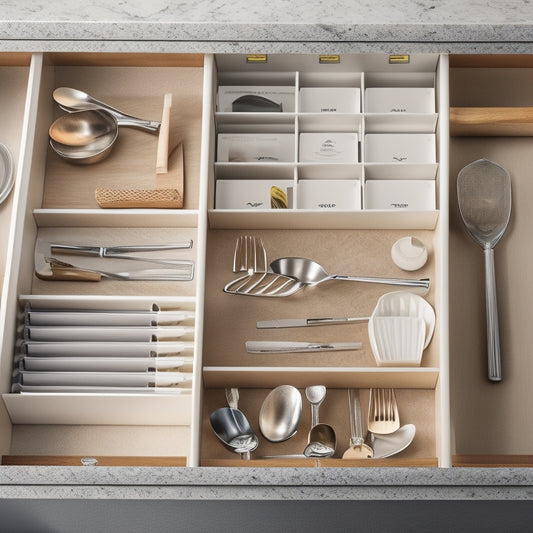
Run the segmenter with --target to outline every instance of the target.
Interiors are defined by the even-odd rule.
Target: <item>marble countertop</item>
[[[268,2],[253,0],[198,0],[194,2],[170,2],[166,0],[108,2],[104,0],[91,2],[48,0],[45,5],[39,0],[23,0],[19,2],[3,2],[0,24],[0,50],[14,51],[205,52],[320,52],[325,53],[353,51],[399,52],[456,52],[525,53],[533,51],[533,4],[528,0],[508,0],[488,3],[482,0],[408,0],[392,3],[388,0],[298,0],[290,2],[275,0]]]

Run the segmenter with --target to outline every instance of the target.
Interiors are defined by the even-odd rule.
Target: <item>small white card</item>
[[[295,155],[295,149],[294,145],[295,139],[295,134],[275,134],[219,133],[218,135],[217,162],[293,162]]]
[[[299,110],[303,113],[344,113],[349,114],[360,113],[361,108],[360,99],[360,88],[338,87],[306,87],[300,89],[300,94]]]
[[[295,112],[295,88],[292,86],[228,86],[220,85],[218,91],[218,112],[236,112],[240,111],[257,112]]]
[[[436,163],[436,139],[435,134],[424,133],[422,134],[417,133],[413,134],[402,133],[394,134],[382,133],[384,134],[369,134],[365,135],[365,156],[366,162],[393,163]]]
[[[301,180],[298,185],[298,208],[302,209],[323,210],[361,210],[361,187],[360,180]]]
[[[435,180],[367,180],[365,184],[366,194],[366,209],[397,210],[408,210],[423,211],[436,209],[436,184]]]
[[[402,87],[398,88],[384,87],[377,87],[365,89],[365,112],[370,113],[435,113],[435,92],[434,88],[424,88]]]
[[[358,162],[358,137],[357,133],[345,133],[334,132],[330,133],[301,133],[299,144],[299,160],[302,162],[324,162],[347,163],[354,163]]]
[[[293,180],[228,180],[220,179],[216,181],[216,194],[215,209],[238,209],[257,210],[272,209],[274,205],[282,206],[284,200],[283,195],[286,196],[287,207],[291,207],[291,197],[293,184]],[[272,191],[273,187],[280,189]]]

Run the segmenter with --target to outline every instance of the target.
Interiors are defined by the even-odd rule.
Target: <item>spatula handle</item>
[[[488,380],[497,382],[502,380],[499,328],[496,287],[496,282],[494,260],[494,248],[484,248],[485,264],[485,283],[487,335],[488,365]]]

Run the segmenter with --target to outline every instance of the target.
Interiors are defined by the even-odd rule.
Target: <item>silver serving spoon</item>
[[[488,363],[488,380],[493,381],[502,381],[501,361],[495,272],[494,261],[494,248],[501,238],[509,224],[511,209],[511,183],[509,174],[504,168],[486,159],[482,159],[465,166],[459,173],[457,179],[457,192],[460,215],[467,230],[477,243],[483,248],[485,260],[485,285],[486,307]]]
[[[53,97],[60,107],[68,112],[95,109],[104,109],[120,121],[120,125],[137,128],[154,134],[158,132],[161,125],[160,121],[153,121],[141,119],[125,113],[107,104],[96,99],[84,92],[76,89],[64,87],[54,89]]]
[[[405,286],[417,288],[421,288],[425,291],[429,290],[430,281],[427,279],[417,280],[390,278],[367,277],[359,276],[333,275],[329,275],[320,264],[312,260],[299,257],[287,257],[277,259],[270,263],[270,268],[272,272],[293,278],[305,285],[313,286],[326,281],[335,280],[353,281]]]
[[[290,385],[281,385],[272,390],[267,396],[263,402],[259,415],[259,424],[261,432],[266,439],[272,442],[282,442],[292,437],[296,432],[300,421],[302,409],[302,401],[300,393],[296,388]]]
[[[305,457],[330,457],[335,453],[336,445],[336,436],[332,427],[326,424],[319,423],[319,407],[325,399],[326,393],[326,387],[321,385],[307,387],[305,391],[306,397],[311,405],[311,428],[308,439],[308,444],[304,450]]]

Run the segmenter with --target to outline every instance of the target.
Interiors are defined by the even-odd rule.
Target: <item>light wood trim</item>
[[[30,53],[22,52],[10,52],[0,54],[0,66],[29,66],[30,64],[32,55]]]
[[[56,53],[46,53],[47,63],[58,66],[127,66],[150,67],[203,67],[204,61],[204,55],[192,53],[188,54],[158,53],[90,53],[62,52]]]
[[[533,107],[450,107],[450,136],[533,136]]]
[[[167,456],[158,457],[154,456],[94,456],[89,455],[83,456],[56,456],[8,455],[2,457],[2,465],[20,465],[43,466],[82,466],[82,459],[93,458],[98,461],[97,466],[161,466],[165,467],[176,466],[176,467],[187,466],[187,458],[180,456],[173,457]]]
[[[396,459],[392,458],[382,459],[357,459],[353,460],[339,459],[287,458],[252,459],[250,460],[234,459],[206,459],[202,460],[202,466],[219,467],[327,467],[425,467],[438,467],[438,462],[437,458],[404,459]]]
[[[533,467],[533,455],[454,455],[452,458],[452,466],[457,467]]]
[[[449,60],[450,68],[529,68],[533,67],[533,55],[529,54],[457,54],[451,54]]]

